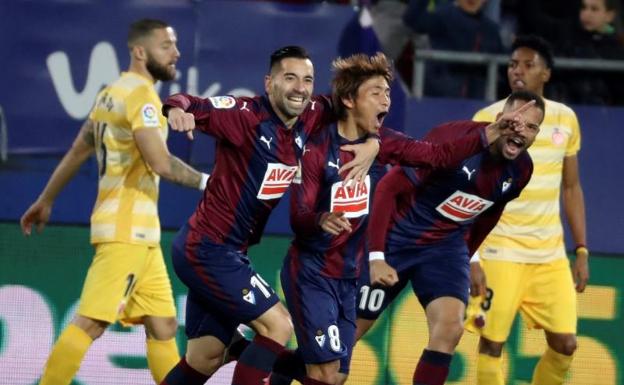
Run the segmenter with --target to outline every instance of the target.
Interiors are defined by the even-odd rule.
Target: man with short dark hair
[[[529,150],[535,166],[535,174],[520,196],[507,206],[498,224],[486,239],[479,250],[480,264],[477,258],[471,265],[471,293],[474,297],[469,306],[467,328],[481,333],[477,371],[478,384],[483,385],[501,385],[505,383],[502,368],[502,350],[519,309],[528,326],[544,329],[548,347],[536,366],[532,384],[549,385],[562,384],[576,348],[576,296],[574,291],[583,292],[589,276],[583,193],[579,178],[577,154],[580,147],[580,128],[575,112],[566,105],[546,99],[546,114],[534,146]],[[507,72],[510,88],[515,92],[522,90],[532,91],[541,96],[550,77],[553,66],[553,57],[549,46],[543,39],[533,36],[521,36],[514,42]],[[571,274],[563,240],[563,231],[560,216],[560,194],[574,242],[576,258]],[[490,121],[506,100],[501,100],[479,111],[473,118],[477,121]]]
[[[362,275],[359,285],[357,332],[358,339],[368,331],[381,314],[410,281],[414,292],[425,311],[429,333],[429,341],[414,371],[413,385],[440,385],[445,382],[456,346],[462,336],[464,311],[467,303],[470,280],[469,258],[496,223],[507,203],[518,196],[531,177],[533,168],[531,160],[525,150],[533,143],[544,115],[544,103],[537,94],[522,91],[512,94],[496,117],[496,122],[514,127],[512,132],[499,138],[486,149],[468,158],[452,169],[435,170],[426,168],[393,168],[377,185],[369,227],[369,261],[370,275]],[[434,128],[424,139],[436,143],[442,143],[467,135],[486,124],[482,122],[460,122],[447,123]]]
[[[180,55],[176,45],[177,37],[172,27],[160,20],[144,19],[132,23],[128,36],[130,63],[128,71],[98,94],[95,105],[70,149],[57,167],[41,194],[21,218],[22,231],[29,236],[34,224],[40,232],[48,221],[55,198],[87,159],[95,152],[99,166],[98,194],[91,218],[91,242],[95,248],[95,255],[85,280],[79,306],[74,319],[59,337],[46,364],[40,385],[62,385],[70,383],[93,340],[102,335],[107,327],[118,320],[124,324],[144,324],[147,338],[147,363],[154,379],[158,384],[179,359],[175,338],[177,326],[173,296],[160,245],[160,225],[157,208],[159,176],[182,185],[203,190],[208,178],[168,152],[166,143],[167,123],[161,112],[161,101],[154,88],[154,82],[174,80],[176,70],[175,65]]]
[[[224,352],[241,323],[248,325],[256,331],[254,339],[241,353],[234,371],[233,385],[262,384],[272,370],[273,362],[291,336],[293,326],[288,313],[273,290],[254,269],[247,255],[248,247],[260,241],[268,217],[299,172],[299,162],[305,151],[305,144],[311,133],[335,119],[329,99],[312,95],[314,80],[313,65],[305,49],[288,45],[271,54],[269,73],[265,77],[265,95],[251,98],[222,96],[205,99],[181,94],[170,97],[164,104],[172,129],[190,133],[196,128],[217,138],[216,162],[210,182],[196,211],[174,239],[172,256],[177,275],[189,288],[187,307],[186,333],[189,338],[186,355],[162,383],[167,385],[202,384],[222,365]],[[372,138],[358,148],[365,148],[364,165],[361,169],[365,176],[379,149],[378,139]],[[350,169],[357,175],[359,166]]]

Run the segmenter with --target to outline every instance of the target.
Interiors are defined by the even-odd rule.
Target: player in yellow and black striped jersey
[[[482,244],[477,258],[471,262],[471,303],[467,312],[466,328],[481,333],[477,373],[478,385],[504,385],[501,353],[518,309],[528,326],[545,329],[548,348],[536,366],[532,383],[546,385],[562,384],[576,348],[576,291],[583,292],[589,276],[585,226],[584,198],[579,178],[577,156],[581,140],[578,120],[573,110],[564,104],[545,99],[546,110],[540,133],[529,151],[535,167],[532,178],[519,197],[508,204],[497,225]],[[518,37],[514,44],[508,68],[508,80],[513,91],[524,89],[543,95],[544,85],[549,79],[553,62],[552,54],[546,42],[537,36]],[[564,244],[559,202],[560,194],[574,240],[578,246],[571,275]],[[479,121],[494,121],[496,113],[505,102],[502,100],[478,112],[473,119]]]
[[[172,291],[160,246],[160,226],[157,208],[159,177],[190,187],[204,189],[208,176],[197,171],[169,153],[166,145],[167,123],[161,112],[161,101],[154,88],[154,82],[174,80],[179,55],[175,30],[163,21],[143,18],[130,26],[128,41],[131,59],[128,71],[99,93],[92,111],[70,149],[57,167],[39,197],[21,218],[24,234],[30,235],[33,223],[40,231],[48,220],[54,200],[86,159],[95,152],[99,167],[98,195],[91,218],[91,241],[95,248],[95,255],[86,277],[77,312],[71,324],[62,332],[51,353],[40,381],[40,385],[62,385],[70,383],[91,343],[103,333],[108,325],[119,320],[124,324],[144,324],[147,336],[147,361],[155,381],[159,383],[179,359],[175,338],[177,327]]]

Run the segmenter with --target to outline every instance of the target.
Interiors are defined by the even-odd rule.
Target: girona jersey
[[[99,93],[89,118],[94,123],[95,149],[99,167],[98,195],[91,218],[91,242],[95,244],[105,242],[117,242],[158,245],[160,241],[160,226],[157,209],[159,178],[149,167],[143,159],[134,139],[133,132],[137,129],[156,130],[166,141],[167,135],[166,119],[161,114],[161,102],[150,80],[135,73],[124,72],[121,77]]]
[[[437,170],[394,167],[380,183],[375,202],[370,226],[371,250],[391,254],[412,248],[416,249],[433,246],[442,249],[467,248],[473,252],[496,223],[506,203],[515,198],[529,181],[532,171],[532,162],[526,151],[512,161],[497,159],[486,149],[464,160],[455,169]],[[435,142],[444,142],[453,137],[464,135],[476,127],[465,124],[449,124],[436,127],[426,138]],[[401,192],[398,196],[398,201],[394,199],[397,191]]]
[[[575,156],[580,148],[581,136],[578,120],[573,110],[564,104],[545,99],[546,107],[544,120],[540,126],[540,130],[533,145],[528,150],[535,165],[535,171],[532,179],[519,197],[507,206],[499,222],[484,242],[481,252],[482,258],[528,263],[544,263],[561,258],[566,258],[560,212],[560,191],[564,159],[569,156]],[[475,114],[474,120],[487,121],[495,120],[496,112],[501,110],[506,100],[501,100]]]
[[[291,129],[287,129],[271,108],[269,101],[266,97],[241,97],[221,96],[204,99],[187,95],[179,94],[166,99],[165,106],[179,107],[195,115],[197,129],[218,138],[215,165],[202,199],[189,221],[189,242],[199,242],[203,236],[217,244],[223,244],[242,250],[259,240],[269,215],[296,176],[303,146],[311,132],[333,118],[328,99],[316,96]]]
[[[380,129],[381,146],[377,161],[373,165],[363,182],[343,186],[343,176],[338,173],[339,168],[353,158],[352,153],[340,150],[342,145],[362,143],[364,139],[349,142],[339,135],[336,124],[332,123],[328,128],[313,135],[304,147],[302,159],[302,179],[294,184],[291,199],[291,223],[295,234],[295,238],[289,250],[287,258],[296,264],[302,263],[325,276],[344,279],[355,278],[359,273],[360,260],[365,251],[365,234],[375,186],[385,172],[385,163],[394,164],[399,163],[427,168],[454,167],[465,158],[481,150],[486,144],[482,135],[482,124],[468,123],[476,128],[469,134],[456,141],[442,144],[434,144],[416,140],[386,127]],[[321,215],[330,212],[344,212],[351,224],[352,233],[342,232],[339,236],[334,236],[322,230],[319,223]]]

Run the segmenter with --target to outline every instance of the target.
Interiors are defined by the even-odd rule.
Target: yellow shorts
[[[120,243],[104,243],[95,245],[96,253],[90,266],[84,284],[77,313],[83,316],[112,323],[118,320],[125,325],[140,323],[143,316],[175,317],[176,313],[171,286],[160,247]]]
[[[491,291],[489,298],[471,297],[467,310],[466,325],[467,330],[480,333],[483,337],[496,342],[506,342],[518,309],[529,328],[541,328],[554,333],[576,333],[577,320],[576,303],[576,294],[568,259],[564,258],[542,264],[534,264],[482,259],[480,262],[486,274],[487,286]],[[480,317],[485,325],[479,325]]]

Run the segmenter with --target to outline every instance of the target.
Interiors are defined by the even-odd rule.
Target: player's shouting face
[[[291,125],[307,106],[313,92],[314,72],[312,63],[309,59],[291,58],[285,58],[279,63],[273,66],[270,73],[265,80],[265,89],[274,108],[278,116],[289,126]]]
[[[536,106],[531,106],[522,112],[519,121],[516,125],[513,132],[509,134],[501,135],[493,144],[494,151],[500,154],[506,159],[513,160],[523,151],[532,145],[540,129],[540,125],[544,116],[544,112]],[[503,112],[513,111],[518,109],[527,102],[523,100],[516,100],[505,105]]]
[[[388,114],[391,102],[390,95],[390,88],[386,79],[382,76],[375,76],[366,80],[358,87],[355,99],[343,99],[343,102],[350,111],[350,118],[353,119],[359,131],[364,131],[368,133],[377,133],[382,126],[384,118]]]

